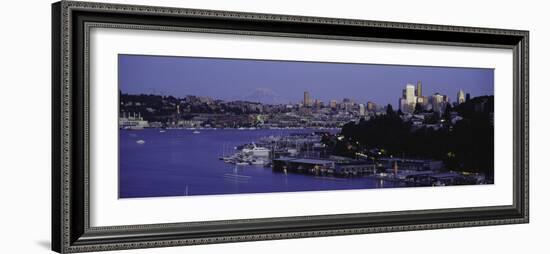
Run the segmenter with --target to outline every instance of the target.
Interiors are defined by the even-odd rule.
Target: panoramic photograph
[[[129,198],[320,191],[422,187],[442,188],[446,186],[494,184],[494,69],[479,68],[293,61],[119,54],[118,58],[119,130],[119,198]]]

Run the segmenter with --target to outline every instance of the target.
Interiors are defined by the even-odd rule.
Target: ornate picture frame
[[[52,4],[52,249],[57,252],[67,253],[204,244],[357,234],[524,223],[529,222],[529,99],[528,95],[529,73],[529,31],[373,21],[205,10],[82,2],[62,1]],[[90,48],[89,33],[91,28],[105,28],[182,32],[198,32],[282,37],[411,44],[434,46],[455,46],[479,48],[493,48],[513,50],[513,120],[513,190],[512,205],[411,210],[281,217],[271,218],[248,218],[244,219],[106,226],[95,227],[90,224],[91,203],[90,180],[90,71],[89,60]]]

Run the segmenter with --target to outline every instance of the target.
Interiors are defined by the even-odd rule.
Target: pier
[[[304,158],[288,157],[282,157],[271,160],[273,161],[272,169],[276,172],[293,173],[299,173],[315,175],[325,175],[348,176],[355,176],[367,174],[374,174],[376,171],[376,165],[371,162],[359,160],[346,160],[346,161],[331,159]]]

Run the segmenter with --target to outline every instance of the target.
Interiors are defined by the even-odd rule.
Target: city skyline
[[[395,108],[400,108],[397,99],[406,85],[422,81],[422,92],[426,97],[437,93],[451,97],[449,102],[454,102],[456,93],[462,90],[474,97],[493,94],[494,84],[494,69],[386,65],[279,61],[157,56],[127,55],[119,55],[119,88],[123,93],[169,95],[182,98],[188,95],[210,97],[227,101],[245,100],[271,104],[303,103],[305,91],[312,101],[318,100],[328,105],[332,100],[342,101],[345,97],[357,103],[366,104],[369,100],[381,106],[390,104]]]
[[[378,111],[386,109],[387,104],[381,104],[376,101],[372,100],[364,102],[358,101],[351,98],[330,99],[329,101],[322,101],[317,99],[310,94],[308,90],[303,92],[303,97],[300,101],[287,103],[275,104],[266,103],[251,101],[246,102],[258,103],[266,105],[291,105],[293,106],[298,105],[302,107],[318,107],[319,105],[323,107],[329,107],[333,108],[347,103],[351,103],[360,107],[365,107],[364,110],[369,111]],[[450,104],[455,105],[463,103],[468,99],[470,99],[470,93],[466,93],[461,88],[457,93],[457,100],[453,102],[452,97],[445,94],[441,94],[437,92],[431,95],[422,94],[422,87],[420,80],[420,89],[417,85],[413,87],[414,101],[408,103],[414,109],[418,103],[425,109],[433,109],[434,102],[431,100],[441,97],[441,101],[435,102],[441,104],[440,106],[444,107],[447,103]],[[224,100],[216,97],[195,95],[193,94],[189,94],[183,97],[174,97],[178,99],[183,99],[189,96],[193,96],[201,98],[208,98],[212,100],[219,100],[227,102],[247,101],[242,99],[232,100]],[[408,83],[403,90],[403,97],[398,97],[399,101],[406,99],[410,96],[410,92],[406,92],[413,84]],[[396,110],[400,110],[407,113],[409,110],[403,108],[402,104],[398,102],[397,107],[392,106]],[[435,109],[436,112],[440,112],[440,109]],[[420,91],[420,96],[417,96],[419,89]],[[150,94],[154,96],[159,94]]]
[[[422,187],[494,184],[494,69],[485,69],[282,61],[119,55],[119,116],[118,121],[119,159],[119,198],[233,194]],[[385,108],[389,103],[394,109]]]

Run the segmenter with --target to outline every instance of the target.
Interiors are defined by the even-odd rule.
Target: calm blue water
[[[120,198],[201,195],[251,193],[282,192],[353,189],[393,187],[392,182],[382,182],[378,180],[363,178],[345,178],[317,177],[309,175],[273,173],[271,169],[260,166],[238,166],[236,173],[234,165],[225,163],[217,158],[223,154],[223,150],[234,152],[233,147],[258,140],[261,137],[302,132],[312,132],[308,130],[238,130],[234,129],[214,130],[200,130],[200,134],[193,134],[193,130],[167,130],[163,134],[156,129],[147,129],[137,131],[119,130],[120,155],[119,180],[119,194]],[[243,177],[227,177],[226,174],[236,174]],[[136,140],[144,140],[145,144],[137,144]]]

